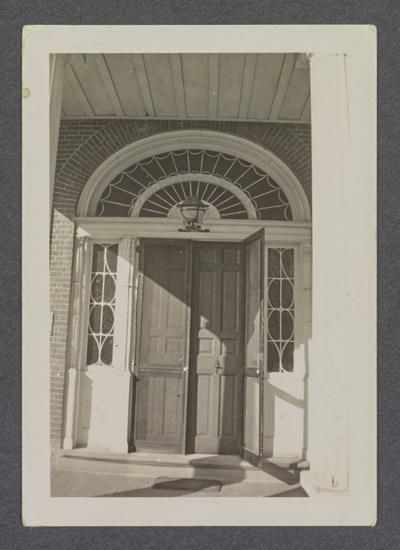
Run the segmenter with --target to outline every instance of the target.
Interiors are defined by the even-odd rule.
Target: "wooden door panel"
[[[198,436],[207,436],[212,433],[212,415],[214,403],[212,392],[214,387],[211,376],[207,374],[198,374],[197,379],[197,393],[198,397],[197,402],[198,402],[197,411],[197,430],[196,432]]]
[[[166,243],[161,244],[150,241],[144,243],[141,261],[141,269],[143,276],[142,306],[138,352],[138,371],[135,445],[137,449],[156,448],[167,450],[181,451],[183,447],[185,376],[183,368],[187,362],[187,342],[189,326],[188,257],[188,243]]]
[[[222,270],[221,275],[222,296],[221,309],[221,332],[228,335],[231,333],[235,336],[240,329],[239,322],[239,314],[240,304],[238,303],[239,299],[239,272],[235,271]]]
[[[138,404],[137,435],[137,439],[152,442],[153,444],[160,443],[169,443],[174,444],[181,430],[182,424],[182,401],[183,389],[182,378],[179,373],[166,375],[165,373],[151,372],[142,372],[140,380],[141,392],[141,397]]]
[[[244,401],[243,405],[244,409],[243,447],[251,452],[256,453],[259,445],[259,424],[258,420],[259,416],[259,382],[258,377],[245,376],[244,381]]]
[[[220,411],[219,418],[218,435],[231,438],[235,438],[237,431],[237,376],[224,375],[220,377],[220,384],[219,407]]]
[[[193,268],[194,274],[192,316],[193,329],[192,334],[192,345],[193,367],[196,379],[197,409],[194,447],[196,452],[210,452],[230,453],[238,451],[239,423],[239,383],[243,359],[241,322],[242,292],[241,288],[242,272],[241,258],[242,254],[241,245],[218,243],[196,243],[194,250]]]
[[[245,244],[245,264],[246,268],[245,287],[245,326],[243,386],[243,427],[242,450],[243,456],[254,464],[260,464],[262,453],[262,426],[263,404],[263,350],[263,277],[264,245],[264,234],[262,230],[249,238]]]
[[[215,271],[200,270],[198,276],[198,290],[199,294],[198,299],[198,308],[200,319],[200,323],[199,328],[201,329],[212,330],[216,323],[216,305],[215,300],[217,289],[217,275]]]

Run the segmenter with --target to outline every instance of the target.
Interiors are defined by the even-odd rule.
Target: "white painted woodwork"
[[[66,404],[66,429],[63,446],[68,449],[78,446],[106,449],[115,452],[128,452],[128,440],[131,429],[132,409],[132,362],[136,347],[135,306],[137,298],[134,282],[136,252],[135,244],[140,237],[163,239],[186,240],[240,242],[263,227],[266,232],[266,246],[293,246],[295,250],[295,269],[296,329],[298,333],[295,354],[295,370],[291,373],[266,373],[264,384],[264,456],[287,456],[303,458],[306,435],[304,431],[304,378],[307,371],[307,340],[310,329],[310,251],[311,223],[271,222],[252,220],[239,220],[232,223],[220,220],[209,221],[210,233],[190,233],[178,232],[179,220],[166,218],[159,221],[143,218],[77,218],[78,242],[75,272],[70,344],[71,368],[67,375]],[[114,339],[114,358],[112,367],[86,367],[87,314],[89,299],[88,291],[91,267],[91,252],[94,242],[118,242],[119,246]],[[258,407],[253,398],[258,389],[250,379],[243,389],[250,413],[251,406]],[[248,425],[248,437],[257,437],[257,431],[252,434]]]
[[[113,452],[127,453],[130,425],[130,404],[132,377],[130,370],[130,350],[132,314],[134,260],[135,256],[135,239],[129,237],[119,240],[118,253],[113,362],[112,367],[101,366],[86,367],[86,348],[91,260],[92,251],[95,240],[90,243],[84,267],[81,264],[79,248],[77,254],[77,268],[83,281],[79,309],[74,310],[72,326],[80,326],[80,332],[71,338],[71,345],[76,357],[74,372],[69,375],[68,381],[71,380],[71,387],[67,389],[67,401],[72,403],[73,382],[77,385],[79,400],[75,405],[76,423],[74,427],[69,422],[64,440],[64,449],[75,445],[93,448],[106,449]]]
[[[257,54],[246,54],[245,61],[245,66],[243,74],[243,78],[241,94],[240,100],[239,115],[240,118],[245,119],[247,118],[251,101],[252,100],[253,92],[254,81],[257,63]]]
[[[348,326],[354,309],[354,315],[360,315],[354,301],[350,310],[348,293],[341,291],[346,286],[344,265],[352,261],[351,242],[353,235],[348,232],[349,223],[338,223],[337,212],[342,211],[344,217],[349,216],[354,220],[354,212],[346,210],[346,198],[353,183],[344,169],[348,164],[346,159],[350,152],[348,88],[345,59],[343,54],[316,54],[311,56],[311,77],[313,84],[313,136],[313,249],[312,278],[317,284],[313,284],[312,314],[313,324],[310,345],[310,368],[308,388],[309,461],[311,471],[305,476],[316,491],[345,491],[349,489],[349,414],[350,404],[349,387],[352,369],[357,365],[358,358],[351,359],[351,351],[356,345]],[[335,226],[335,240],[330,237]],[[365,451],[359,461],[369,456]],[[357,204],[357,199],[353,198],[349,204]],[[362,350],[355,348],[357,357]],[[329,120],[329,132],[327,132],[327,120]],[[336,117],[328,116],[333,111]],[[359,399],[354,394],[350,399]]]
[[[96,56],[97,69],[98,69],[100,76],[109,99],[117,116],[123,116],[124,114],[123,108],[111,75],[110,70],[105,60],[104,55],[100,55]]]
[[[77,407],[78,391],[78,373],[80,365],[83,343],[86,337],[87,329],[85,324],[87,317],[86,308],[87,310],[87,288],[88,280],[86,275],[91,265],[90,255],[87,251],[90,249],[87,237],[78,237],[77,240],[72,284],[69,332],[69,346],[67,350],[67,362],[66,401],[64,409],[64,428],[63,447],[67,449],[71,449],[75,446],[76,440]]]
[[[295,461],[304,458],[304,445],[305,429],[304,422],[306,403],[304,397],[304,387],[305,383],[303,377],[298,377],[293,373],[270,373],[264,383],[264,427],[263,433],[264,447],[264,456],[275,457],[292,457]],[[295,358],[295,370],[297,366]]]
[[[155,110],[152,96],[145,64],[144,61],[144,57],[141,53],[137,55],[132,55],[135,69],[136,76],[138,83],[140,92],[144,107],[144,115],[146,116],[155,117]],[[134,108],[137,109],[136,102],[136,96],[135,96]]]
[[[309,242],[311,238],[311,222],[299,223],[280,221],[246,220],[224,220],[214,219],[207,221],[205,225],[210,232],[179,232],[178,229],[182,227],[181,220],[172,218],[122,218],[78,217],[74,219],[78,226],[79,234],[100,240],[120,239],[126,236],[139,236],[143,238],[164,238],[185,239],[207,241],[241,241],[248,237],[258,229],[265,228],[268,236],[268,242],[275,246],[290,244],[297,244],[303,242]]]
[[[77,209],[78,216],[95,216],[98,202],[104,190],[111,180],[134,163],[154,155],[182,149],[201,149],[219,152],[238,157],[252,164],[270,176],[281,187],[287,198],[291,207],[294,222],[311,220],[311,210],[305,191],[294,173],[274,154],[253,142],[234,135],[208,130],[181,130],[179,131],[160,133],[135,142],[126,146],[112,155],[97,168],[90,177],[81,194]]]
[[[84,91],[83,86],[77,75],[76,71],[79,71],[79,64],[72,65],[72,60],[67,66],[65,76],[67,84],[67,91],[68,101],[66,105],[63,101],[63,112],[66,113],[69,111],[69,103],[72,102],[72,105],[75,112],[83,113],[87,117],[94,117],[95,113],[93,110],[88,98]],[[81,75],[86,74],[81,70]],[[77,102],[73,101],[76,96]]]
[[[49,117],[50,123],[49,131],[50,153],[50,201],[49,199],[50,210],[52,207],[52,200],[55,181],[55,177],[57,154],[60,122],[62,114],[62,103],[64,80],[65,68],[68,61],[68,56],[51,54],[50,57],[50,80],[49,84],[50,90],[50,113]]]
[[[134,263],[136,240],[133,236],[122,239],[119,243],[118,255],[115,311],[114,334],[113,365],[119,370],[124,371],[130,371],[130,355],[129,351],[132,332],[132,313],[133,291],[133,282],[135,266]]]
[[[262,415],[263,407],[261,391],[264,374],[264,330],[266,314],[264,299],[264,288],[266,287],[264,275],[264,230],[258,230],[245,244],[245,281],[244,350],[243,373],[243,437],[242,446],[245,453],[249,455],[255,464],[259,464],[259,460],[263,453],[262,437]]]
[[[294,54],[263,53],[207,54],[76,54],[72,55],[63,93],[63,112],[65,118],[140,118],[173,119],[236,120],[270,122],[310,123],[310,110],[305,108],[310,94],[308,62],[305,57]]]
[[[129,404],[132,373],[101,367],[95,369],[79,371],[78,375],[79,379],[79,391],[78,422],[76,438],[76,446],[105,450],[116,453],[128,453]]]

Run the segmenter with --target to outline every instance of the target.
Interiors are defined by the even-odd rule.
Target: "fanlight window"
[[[208,214],[212,218],[231,219],[248,219],[250,209],[254,214],[254,218],[268,220],[292,220],[292,212],[288,199],[278,184],[267,174],[251,163],[240,158],[213,151],[192,149],[174,151],[156,155],[135,163],[117,176],[108,184],[99,201],[96,216],[118,216],[162,217],[177,216],[176,204],[190,196],[196,196],[209,205]]]

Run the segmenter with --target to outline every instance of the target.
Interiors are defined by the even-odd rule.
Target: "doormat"
[[[200,492],[207,492],[218,493],[222,487],[222,483],[216,480],[185,478],[176,479],[174,478],[157,478],[157,480],[152,487],[153,489],[174,491]]]

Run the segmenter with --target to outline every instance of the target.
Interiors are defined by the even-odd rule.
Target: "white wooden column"
[[[313,251],[312,274],[313,285],[312,306],[312,337],[310,343],[310,366],[308,390],[308,430],[310,471],[305,474],[306,481],[316,493],[323,491],[346,491],[349,487],[348,471],[349,451],[348,425],[349,419],[349,407],[348,394],[350,365],[347,354],[348,348],[351,343],[351,335],[348,320],[349,301],[346,292],[346,264],[349,258],[349,234],[337,216],[338,211],[345,217],[353,213],[346,209],[348,188],[352,183],[346,171],[349,139],[348,96],[345,59],[344,54],[313,54],[310,59],[312,105]]]
[[[71,449],[75,446],[76,436],[76,425],[78,410],[78,375],[81,359],[81,353],[83,333],[83,319],[87,319],[84,313],[85,299],[84,297],[86,282],[85,272],[87,271],[88,255],[88,238],[78,236],[76,240],[76,245],[75,260],[72,287],[72,295],[70,319],[70,328],[68,340],[67,365],[64,414],[64,428],[63,449]]]
[[[134,300],[133,282],[135,267],[134,263],[136,239],[128,237],[121,240],[119,246],[115,317],[113,362],[114,370],[114,377],[113,388],[115,393],[110,400],[113,406],[112,415],[114,419],[114,429],[110,436],[109,447],[116,452],[128,453],[129,444],[131,417],[132,370],[131,365],[131,343],[133,334]]]
[[[306,242],[300,245],[301,267],[302,271],[301,276],[301,292],[302,296],[301,313],[301,327],[302,349],[304,365],[304,417],[303,447],[302,458],[308,461],[309,443],[309,411],[308,407],[309,403],[308,393],[309,387],[310,357],[309,349],[310,343],[310,339],[312,335],[312,246],[311,242]]]
[[[54,185],[56,164],[57,152],[62,105],[62,97],[65,69],[69,56],[60,54],[52,54],[50,57],[50,115],[49,137],[50,149],[50,212],[52,207],[52,201]]]
[[[313,494],[339,493],[365,495],[362,500],[372,517],[375,509],[376,489],[376,128],[376,30],[369,26],[360,35],[360,41],[350,54],[312,54],[310,61],[311,74],[313,185],[312,335],[310,344],[309,409],[309,453],[310,471],[302,474],[302,485]]]

